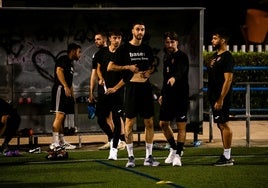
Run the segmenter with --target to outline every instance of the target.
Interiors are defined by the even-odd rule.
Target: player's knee
[[[163,129],[167,128],[169,124],[165,122],[160,121],[159,125],[161,129]]]

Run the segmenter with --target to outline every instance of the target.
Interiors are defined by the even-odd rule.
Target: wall
[[[118,27],[124,32],[124,42],[128,41],[130,34],[130,25],[134,19],[142,19],[146,24],[146,36],[144,41],[150,44],[153,48],[158,67],[151,80],[157,92],[162,86],[162,73],[163,43],[162,36],[165,31],[174,30],[180,35],[180,48],[188,54],[190,59],[190,95],[198,94],[202,85],[202,59],[201,55],[202,51],[202,23],[203,9],[197,8],[123,8],[81,9],[41,8],[2,8],[0,11],[1,26],[0,31],[0,66],[1,80],[4,80],[0,84],[1,96],[13,101],[18,107],[23,118],[22,127],[32,127],[38,132],[49,132],[51,128],[52,118],[49,112],[50,98],[55,60],[64,53],[68,43],[73,41],[79,43],[82,47],[82,56],[80,60],[75,63],[74,88],[76,97],[88,96],[89,80],[91,72],[91,65],[92,57],[96,50],[93,39],[96,32],[102,30],[107,31],[111,28]],[[86,108],[80,106],[78,117],[76,121],[78,129],[83,131],[88,130],[90,124],[96,125],[96,120],[87,120]],[[201,101],[198,99],[194,105],[191,116],[192,120],[198,122],[202,121],[201,108]],[[21,105],[21,99],[25,100]]]

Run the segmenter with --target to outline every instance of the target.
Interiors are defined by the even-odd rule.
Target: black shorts
[[[125,104],[124,109],[125,109],[125,113],[126,117],[131,119],[140,115],[141,118],[145,118],[147,119],[153,116],[154,116],[154,107],[153,98],[152,87],[150,83],[148,82],[142,83],[134,82],[130,82],[126,84]]]
[[[221,124],[225,123],[229,121],[229,110],[228,108],[224,108],[224,107],[220,110],[215,110],[213,109],[212,111],[213,115],[213,119],[215,123],[221,123]]]
[[[98,99],[96,105],[96,114],[97,116],[101,116],[108,117],[111,111],[116,111],[123,110],[123,106],[122,108],[123,102],[123,95],[122,97],[121,93],[116,93],[107,95],[100,93],[98,93]]]
[[[159,120],[162,121],[171,121],[175,120],[177,122],[187,122],[187,115],[189,103],[188,101],[188,97],[187,95],[183,97],[184,96],[177,95],[175,99],[175,96],[171,97],[170,95],[169,99],[167,96],[162,96],[162,103],[160,106]]]
[[[214,97],[212,96],[208,99],[211,101],[209,101],[210,103],[213,115],[213,119],[215,123],[225,123],[229,121],[229,115],[230,115],[229,111],[231,103],[231,96],[230,94],[226,96],[224,100],[223,105],[221,110],[216,110],[215,111],[214,106],[216,102],[216,98],[218,97]]]
[[[61,112],[65,114],[74,114],[74,106],[75,102],[73,97],[67,97],[65,94],[64,88],[61,85],[57,87],[53,86],[52,90],[51,107],[50,111],[53,112]]]

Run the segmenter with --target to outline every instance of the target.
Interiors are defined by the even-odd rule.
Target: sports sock
[[[114,148],[113,147],[113,139],[111,139],[110,142],[110,149]]]
[[[52,135],[52,140],[53,138],[52,142],[56,144],[59,144],[59,133],[57,132],[53,132]]]
[[[175,150],[177,150],[177,147],[174,137],[172,137],[167,140],[170,145],[171,148]]]
[[[125,134],[121,134],[120,137],[120,139],[121,141],[125,141]]]
[[[227,149],[224,149],[223,155],[224,155],[226,159],[230,159],[231,155],[231,148]]]
[[[147,143],[146,143],[146,158],[148,158],[151,154],[152,156],[152,152],[153,144]]]
[[[59,140],[61,143],[65,143],[64,134],[59,134]]]
[[[176,154],[179,154],[181,157],[181,152],[183,151],[184,143],[182,142],[177,142],[177,150]]]
[[[133,156],[134,156],[133,151],[133,143],[129,144],[127,144],[126,147],[127,147],[128,157]]]

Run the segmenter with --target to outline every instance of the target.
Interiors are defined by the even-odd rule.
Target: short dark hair
[[[228,29],[224,28],[216,28],[212,33],[212,35],[219,35],[219,37],[225,39],[227,43],[229,41],[230,37],[230,35]]]
[[[164,39],[169,38],[172,40],[178,41],[179,40],[178,35],[176,32],[172,31],[168,31],[164,33]]]
[[[113,35],[118,36],[123,36],[123,33],[118,29],[111,29],[108,33],[108,35],[109,37]]]
[[[73,50],[76,50],[80,48],[81,50],[81,46],[73,42],[69,44],[67,48],[67,53],[69,53]]]
[[[145,23],[141,20],[136,20],[132,22],[132,27],[133,29],[135,25],[145,25]]]
[[[102,31],[98,31],[95,35],[101,35],[101,36],[106,38],[107,36],[106,32]]]

